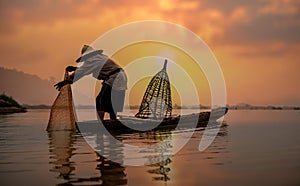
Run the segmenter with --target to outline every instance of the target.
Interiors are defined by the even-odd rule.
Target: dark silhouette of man
[[[101,121],[103,121],[105,112],[109,113],[110,119],[117,120],[117,112],[123,111],[125,92],[127,88],[127,78],[125,73],[123,69],[111,59],[107,56],[103,54],[103,50],[96,50],[92,47],[87,45],[82,46],[81,56],[76,61],[77,63],[82,62],[84,63],[79,67],[70,66],[66,67],[66,71],[71,72],[69,78],[54,85],[59,92],[63,86],[67,84],[71,84],[75,82],[84,76],[92,74],[94,78],[98,79],[103,81],[101,90],[96,98],[96,106],[99,117]]]

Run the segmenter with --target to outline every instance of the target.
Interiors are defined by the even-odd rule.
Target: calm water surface
[[[212,145],[203,152],[198,152],[198,146],[202,136],[203,130],[197,130],[186,146],[174,156],[169,157],[163,162],[147,166],[123,166],[96,154],[79,134],[65,131],[49,133],[45,131],[49,116],[49,110],[31,110],[25,113],[0,116],[0,185],[125,185],[230,185],[300,185],[300,111],[229,111],[225,118],[227,126],[221,128],[219,133]],[[117,138],[128,144],[148,144],[154,143],[168,136],[176,138],[176,133],[166,132],[149,133],[145,134],[135,134],[119,135]],[[97,140],[104,143],[106,148],[115,149],[111,156],[120,156],[124,153],[122,148],[110,143],[104,137]],[[138,152],[146,157],[148,152]]]

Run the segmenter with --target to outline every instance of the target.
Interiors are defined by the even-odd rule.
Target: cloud
[[[275,42],[296,43],[300,43],[300,35],[299,37],[300,29],[300,25],[299,16],[277,16],[266,15],[262,16],[257,16],[253,18],[248,24],[242,24],[236,23],[227,28],[222,42],[225,43],[236,44],[240,43],[247,44],[256,43]]]
[[[239,7],[245,7],[251,12],[253,12],[259,6],[260,2],[260,0],[245,1],[231,0],[225,0],[227,1],[221,0],[201,0],[201,4],[203,8],[208,9],[217,9],[221,11],[226,15],[228,15],[232,14],[233,11]]]
[[[208,0],[203,0],[196,11],[190,13],[185,13],[182,19],[183,24],[190,28],[195,32],[200,35],[203,39],[209,43],[222,44],[229,44],[238,45],[242,44],[246,45],[254,43],[276,42],[295,43],[300,43],[300,37],[298,33],[300,33],[300,15],[299,11],[300,3],[299,1],[286,0],[264,1],[266,0],[243,1],[227,0],[229,1],[216,0],[212,1]]]
[[[252,1],[218,0],[204,0],[200,1],[190,0],[185,0],[141,1],[137,0],[129,1],[124,0],[104,1],[90,0],[86,1],[72,0],[53,1],[43,0],[31,0],[26,2],[13,0],[1,2],[0,11],[0,19],[1,23],[0,32],[3,34],[12,34],[18,31],[23,25],[44,25],[48,27],[52,26],[57,22],[63,22],[67,27],[69,22],[73,22],[77,20],[98,20],[99,16],[106,20],[106,24],[101,26],[108,28],[112,25],[116,26],[127,22],[146,19],[159,19],[181,24],[195,32],[207,42],[222,43],[237,43],[262,42],[278,40],[290,42],[299,42],[298,34],[300,26],[299,3],[296,1],[282,0],[268,1],[256,0]]]
[[[251,15],[249,11],[244,7],[235,7],[237,8],[233,9],[229,17],[230,24],[245,23],[245,24],[249,23],[251,19]]]
[[[198,9],[200,5],[200,1],[191,1],[173,0],[161,0],[159,1],[158,2],[158,6],[160,10],[165,11],[173,11],[171,12],[178,11],[191,11],[196,10]]]
[[[2,33],[0,36],[1,43],[0,44],[1,66],[12,68],[16,68],[32,74],[37,74],[43,78],[47,78],[53,76],[60,78],[66,65],[74,65],[74,59],[78,57],[81,45],[91,43],[102,34],[116,26],[138,19],[148,19],[151,12],[151,19],[162,19],[159,13],[153,12],[135,6],[129,9],[123,6],[117,7],[112,11],[112,5],[105,6],[105,5],[100,6],[99,1],[83,4],[71,4],[68,8],[73,10],[64,14],[65,8],[57,7],[56,13],[49,14],[57,5],[68,5],[67,0],[45,9],[47,1],[40,1],[35,7],[40,13],[34,17],[28,4],[23,7],[20,4],[13,6],[9,3],[6,8],[10,7],[12,11],[7,10],[5,14],[7,16],[2,18],[6,22],[1,22]],[[12,18],[9,22],[8,16]]]
[[[228,87],[229,98],[231,102],[242,101],[247,97],[254,102],[266,103],[289,97],[293,100],[299,100],[299,87],[297,83],[298,79],[300,39],[300,24],[299,5],[298,1],[278,0],[271,1],[261,0],[242,1],[232,0],[157,0],[151,1],[131,0],[113,0],[109,1],[91,0],[62,0],[58,1],[44,0],[12,0],[8,1],[0,1],[0,44],[1,66],[18,69],[32,74],[36,74],[43,78],[53,76],[57,79],[61,79],[66,65],[76,65],[74,60],[79,56],[81,45],[90,43],[107,31],[119,25],[134,21],[154,19],[167,21],[183,25],[201,37],[216,53],[224,72]],[[265,97],[261,95],[261,91],[265,93]]]
[[[265,3],[266,4],[259,9],[259,13],[263,14],[288,15],[294,15],[299,13],[299,10],[300,2],[295,0],[271,0],[267,1],[264,1]]]

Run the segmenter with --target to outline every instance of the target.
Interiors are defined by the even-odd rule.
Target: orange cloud
[[[199,9],[200,3],[199,1],[189,1],[171,0],[159,0],[158,3],[160,10],[167,11],[172,11],[176,10],[183,11],[191,11]]]
[[[104,1],[91,0],[87,1],[77,1],[73,0],[53,1],[44,0],[34,1],[22,1],[13,0],[9,1],[1,1],[0,12],[0,44],[1,66],[17,69],[46,78],[53,76],[57,79],[62,78],[64,67],[68,65],[76,65],[74,60],[79,54],[81,45],[91,42],[107,31],[119,25],[134,21],[151,19],[168,21],[183,25],[195,33],[211,46],[222,66],[228,86],[229,98],[232,103],[250,99],[251,102],[264,103],[280,100],[276,103],[288,103],[292,105],[292,101],[283,101],[288,98],[300,104],[299,86],[295,80],[299,79],[298,72],[294,69],[299,69],[298,58],[299,60],[300,26],[299,2],[295,1],[282,0],[266,1],[263,5],[256,0],[252,1],[229,1],[218,0],[214,1],[206,0],[200,1],[186,0],[142,1],[138,0],[128,1],[124,0]],[[258,90],[264,90],[264,94],[272,96],[261,97]],[[280,90],[275,82],[279,82],[285,91]]]
[[[266,1],[266,5],[262,7],[259,9],[259,13],[264,14],[275,14],[290,15],[294,15],[298,13],[299,13],[299,8],[300,4],[298,1],[290,0],[274,0],[270,1]]]
[[[247,9],[244,7],[238,7],[234,9],[230,15],[229,20],[231,24],[241,23],[245,23],[246,24],[250,22],[251,18],[251,16]]]

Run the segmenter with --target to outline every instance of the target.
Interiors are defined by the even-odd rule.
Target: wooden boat
[[[160,120],[154,119],[144,119],[133,117],[122,117],[118,120],[104,120],[103,125],[110,133],[131,133],[145,131],[167,130],[182,129],[206,127],[209,121],[214,122],[223,116],[228,112],[228,108],[224,107],[225,108],[219,108],[208,111],[197,113],[186,115],[182,115],[174,116]],[[82,133],[81,129],[84,129],[84,131],[90,131],[97,130],[99,125],[102,125],[102,124],[98,121],[86,121],[84,122],[77,122],[77,126]]]

